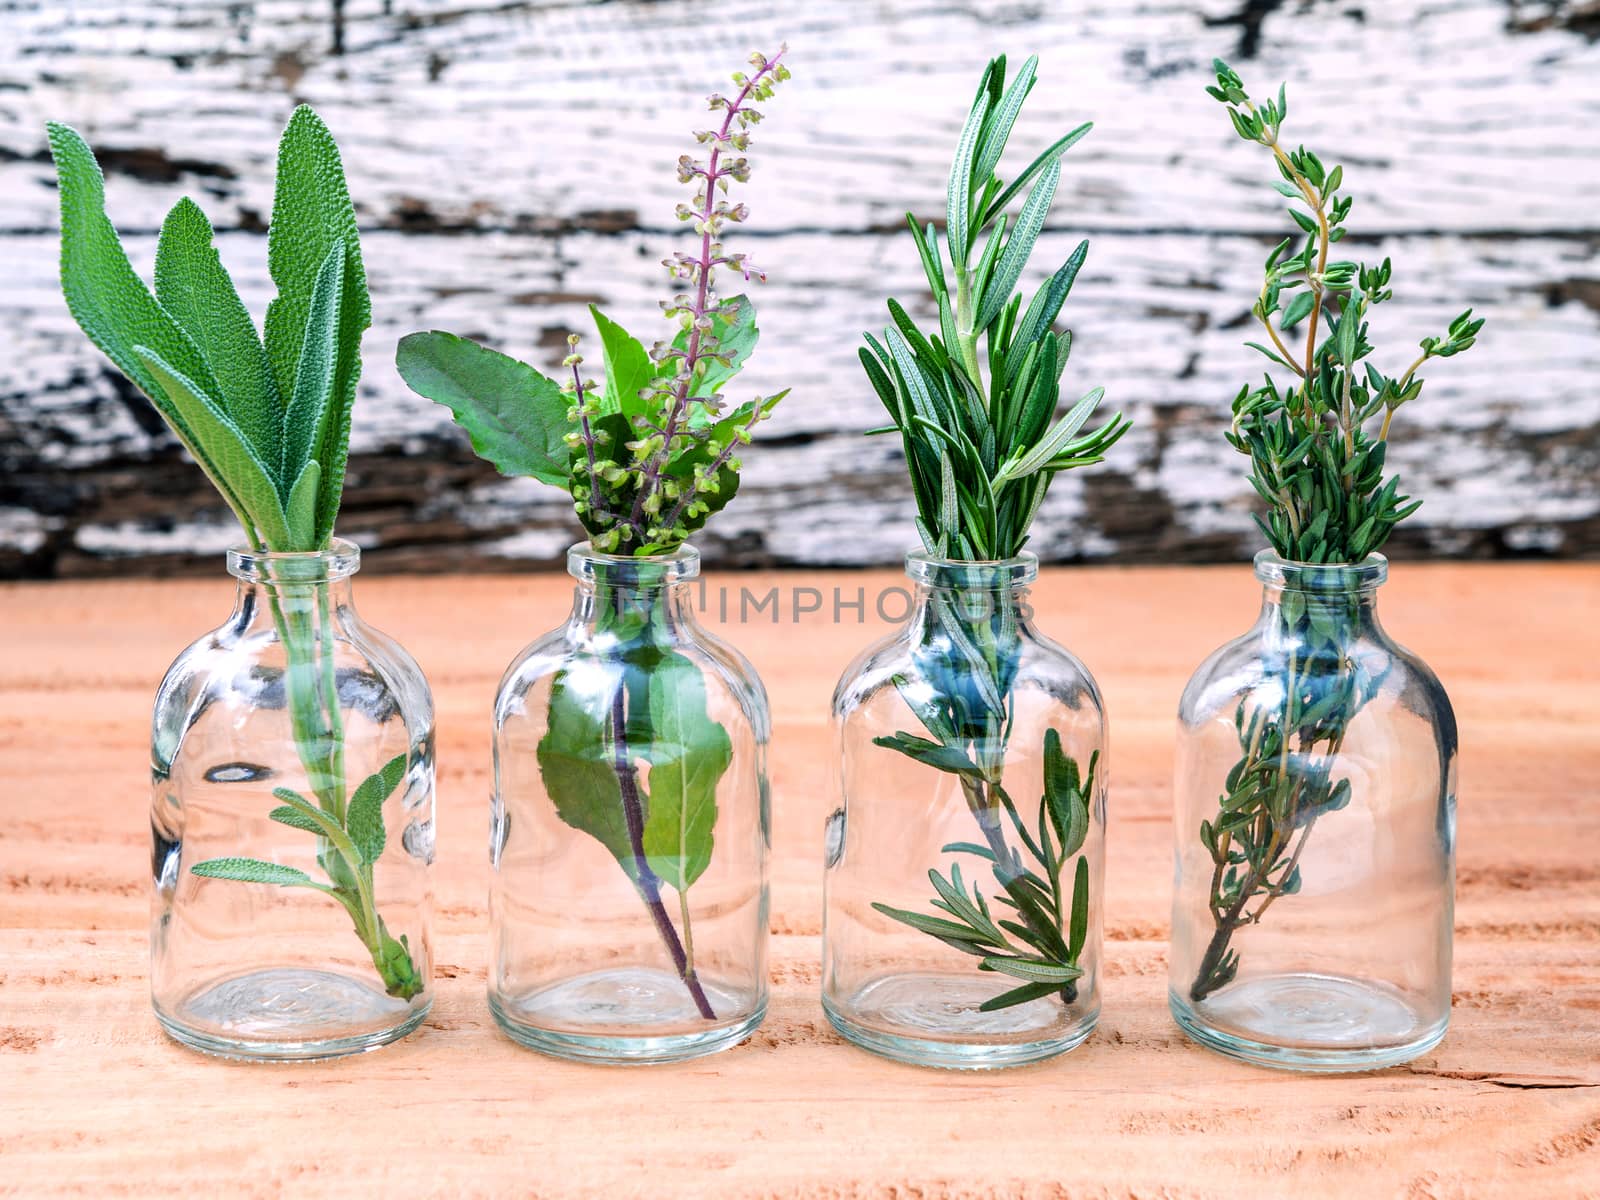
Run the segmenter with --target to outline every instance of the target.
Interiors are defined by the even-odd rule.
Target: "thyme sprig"
[[[1251,310],[1271,344],[1246,343],[1291,376],[1281,388],[1269,374],[1261,386],[1244,385],[1234,399],[1229,443],[1251,459],[1250,483],[1269,508],[1256,521],[1281,559],[1307,564],[1358,564],[1385,544],[1396,525],[1421,505],[1401,493],[1398,475],[1383,475],[1394,413],[1422,392],[1419,370],[1431,359],[1452,357],[1472,347],[1484,321],[1467,310],[1452,321],[1443,336],[1422,339],[1418,356],[1399,375],[1387,375],[1371,362],[1368,316],[1392,296],[1390,259],[1376,266],[1331,258],[1332,247],[1344,239],[1354,198],[1342,193],[1345,173],[1302,146],[1289,149],[1280,136],[1289,107],[1285,88],[1259,105],[1249,98],[1237,73],[1217,59],[1211,96],[1225,105],[1238,136],[1271,151],[1296,232],[1278,244],[1266,258],[1262,288]],[[1302,855],[1317,820],[1351,802],[1351,782],[1333,775],[1350,724],[1382,683],[1347,651],[1366,614],[1367,601],[1354,590],[1333,596],[1286,589],[1269,632],[1267,669],[1278,677],[1279,687],[1257,690],[1234,714],[1242,755],[1226,777],[1216,817],[1202,822],[1198,833],[1213,863],[1209,903],[1214,930],[1188,993],[1196,1003],[1236,978],[1240,956],[1230,943],[1236,931],[1259,922],[1276,900],[1300,891]]]
[[[916,525],[929,554],[957,561],[997,561],[1020,555],[1051,480],[1062,471],[1099,462],[1130,425],[1120,414],[1084,433],[1104,393],[1094,387],[1057,420],[1061,380],[1071,348],[1072,335],[1053,326],[1089,251],[1083,241],[1024,306],[1018,284],[1050,210],[1060,179],[1060,159],[1093,127],[1087,122],[1056,139],[1008,185],[996,174],[1022,105],[1036,83],[1037,58],[1029,57],[1008,86],[1004,55],[986,65],[952,163],[947,192],[944,263],[936,227],[907,218],[939,316],[938,330],[924,334],[895,299],[887,303],[892,324],[859,352],[864,369],[893,423],[873,433],[900,433],[918,510]],[[1022,981],[980,1005],[985,1012],[1056,996],[1068,1004],[1076,998],[1089,917],[1090,869],[1084,851],[1098,760],[1083,769],[1064,753],[1057,730],[1045,731],[1039,812],[1024,817],[1003,783],[1015,715],[1013,687],[1022,652],[1016,599],[1009,595],[964,595],[955,587],[935,590],[913,654],[915,672],[894,682],[932,739],[901,731],[874,741],[957,779],[983,841],[945,845],[943,853],[977,856],[1000,887],[991,904],[955,863],[929,872],[940,917],[874,903],[879,912],[979,959],[979,968]],[[1062,875],[1075,855],[1070,900]],[[1014,219],[1007,209],[1027,192]]]
[[[1290,201],[1287,211],[1299,231],[1280,242],[1266,258],[1262,289],[1251,310],[1272,345],[1246,343],[1293,376],[1282,388],[1268,375],[1260,386],[1243,385],[1234,400],[1229,443],[1252,460],[1250,483],[1269,507],[1267,518],[1255,518],[1275,550],[1287,560],[1311,563],[1356,563],[1383,546],[1395,526],[1421,505],[1400,493],[1398,476],[1384,477],[1388,435],[1396,411],[1423,390],[1418,372],[1430,359],[1451,357],[1471,347],[1484,322],[1468,309],[1451,322],[1444,336],[1422,339],[1419,356],[1397,375],[1386,375],[1371,362],[1368,316],[1392,295],[1390,258],[1375,267],[1349,260],[1330,260],[1332,247],[1344,239],[1354,198],[1342,193],[1343,166],[1326,167],[1310,149],[1285,147],[1280,134],[1289,107],[1285,87],[1258,107],[1245,92],[1240,78],[1221,60],[1214,61],[1217,83],[1206,91],[1225,105],[1238,135],[1271,151],[1280,177],[1272,186]]]

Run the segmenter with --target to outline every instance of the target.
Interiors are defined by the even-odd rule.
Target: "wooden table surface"
[[[897,574],[711,575],[711,598],[729,588],[732,637],[769,683],[774,713],[773,1005],[764,1027],[732,1052],[680,1066],[626,1069],[571,1065],[518,1049],[498,1034],[484,1004],[488,707],[500,670],[522,644],[563,617],[569,589],[565,576],[358,580],[362,610],[417,655],[434,686],[439,715],[438,998],[429,1021],[405,1043],[337,1064],[261,1067],[208,1060],[166,1041],[149,1012],[146,979],[148,718],[153,689],[172,654],[227,613],[229,581],[11,585],[0,589],[0,1194],[186,1195],[892,1197],[1600,1196],[1600,565],[1398,565],[1381,598],[1387,626],[1434,665],[1455,702],[1461,725],[1460,857],[1453,1027],[1440,1048],[1408,1066],[1360,1076],[1302,1078],[1231,1063],[1188,1044],[1166,1014],[1164,965],[1170,882],[1170,767],[1177,693],[1203,655],[1252,619],[1257,593],[1248,568],[1047,570],[1035,596],[1043,627],[1080,653],[1104,685],[1113,729],[1104,1021],[1085,1047],[1042,1066],[986,1075],[932,1072],[880,1061],[839,1041],[817,1001],[827,702],[839,670],[879,629],[869,598]],[[784,612],[738,624],[739,589],[779,588]],[[869,594],[867,622],[830,613],[833,588]],[[824,611],[794,618],[793,600],[820,589]]]

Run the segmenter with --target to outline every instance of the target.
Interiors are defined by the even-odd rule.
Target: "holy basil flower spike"
[[[601,347],[601,378],[584,377],[593,362],[578,353],[580,337],[572,333],[561,373],[553,379],[534,367],[457,335],[436,331],[410,334],[398,346],[396,368],[413,391],[448,407],[478,453],[507,475],[531,477],[566,489],[595,550],[608,554],[655,555],[673,551],[734,497],[739,485],[739,450],[788,391],[731,406],[723,392],[753,351],[759,336],[754,302],[744,293],[719,299],[713,284],[719,272],[733,273],[746,282],[766,279],[744,253],[728,252],[721,240],[728,228],[749,218],[747,206],[726,200],[731,184],[748,180],[750,129],[761,115],[751,104],[768,99],[789,73],[780,53],[769,61],[757,54],[754,74],[735,76],[742,89],[736,97],[712,96],[709,108],[724,115],[719,129],[695,135],[710,151],[703,161],[684,155],[678,161],[678,179],[695,187],[694,204],[678,204],[676,215],[699,235],[695,252],[677,251],[662,262],[678,290],[661,304],[672,330],[649,346],[591,304],[590,312]]]

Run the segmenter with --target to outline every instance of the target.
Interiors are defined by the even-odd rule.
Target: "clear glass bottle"
[[[576,584],[570,618],[520,653],[502,679],[494,710],[490,1006],[504,1032],[523,1045],[562,1057],[609,1062],[668,1062],[704,1055],[732,1046],[760,1025],[767,1005],[769,798],[765,768],[770,722],[764,686],[743,656],[699,625],[692,592],[700,555],[688,545],[658,557],[608,556],[580,543],[567,556]]]
[[[915,552],[906,561],[914,588],[908,621],[847,668],[832,703],[841,801],[827,822],[822,1003],[835,1029],[855,1044],[900,1061],[939,1067],[980,1068],[1020,1065],[1060,1054],[1083,1042],[1098,1021],[1106,780],[1106,724],[1098,687],[1081,662],[1037,631],[1028,598],[1038,567],[1033,555],[986,563],[948,561]]]
[[[1437,679],[1421,660],[1392,641],[1377,619],[1376,592],[1387,576],[1387,561],[1377,553],[1356,565],[1306,565],[1263,552],[1254,560],[1265,598],[1256,626],[1214,653],[1191,678],[1180,704],[1176,791],[1176,868],[1168,1003],[1179,1025],[1195,1040],[1232,1057],[1259,1064],[1306,1070],[1361,1070],[1403,1063],[1435,1046],[1445,1033],[1450,1011],[1457,734],[1452,708]]]
[[[351,579],[360,564],[358,547],[337,538],[327,552],[281,554],[234,549],[227,568],[238,581],[234,611],[221,627],[192,644],[174,661],[157,693],[153,722],[152,997],[157,1018],[171,1037],[194,1048],[234,1058],[273,1060],[325,1058],[372,1049],[404,1036],[422,1021],[431,1004],[430,871],[434,842],[433,707],[428,687],[415,661],[393,640],[364,623],[352,604]]]

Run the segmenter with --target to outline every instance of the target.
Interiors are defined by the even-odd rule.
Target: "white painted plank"
[[[709,557],[731,562],[889,561],[910,542],[909,499],[894,444],[856,436],[881,416],[854,360],[861,330],[882,324],[887,295],[929,316],[903,214],[938,215],[948,155],[979,65],[988,52],[1038,50],[1043,72],[1017,140],[1024,151],[1090,115],[1098,128],[1074,151],[1034,280],[1087,232],[1094,248],[1065,315],[1079,336],[1068,389],[1100,385],[1138,424],[1105,467],[1059,481],[1041,516],[1037,548],[1050,557],[1237,558],[1255,544],[1241,462],[1219,438],[1231,394],[1257,367],[1241,344],[1260,259],[1281,225],[1260,151],[1239,143],[1202,88],[1208,57],[1240,49],[1233,0],[1045,6],[978,0],[949,5],[814,0],[802,8],[723,0],[713,27],[702,5],[349,0],[342,57],[329,54],[331,6],[320,0],[0,3],[0,574],[170,565],[227,540],[225,518],[154,420],[75,330],[55,289],[54,186],[41,153],[45,118],[73,121],[103,150],[114,216],[146,274],[161,213],[182,193],[194,193],[220,226],[222,253],[258,315],[267,301],[261,222],[270,209],[272,145],[294,101],[317,103],[340,137],[364,225],[376,310],[353,445],[358,459],[344,527],[407,566],[554,561],[574,530],[562,496],[475,464],[442,410],[408,393],[391,367],[396,338],[419,326],[469,333],[550,366],[591,298],[640,332],[652,322],[679,189],[670,172],[704,92],[751,48],[790,39],[797,77],[772,104],[758,144],[746,248],[773,274],[758,296],[765,340],[741,388],[796,388],[747,457],[746,490],[704,538]],[[1403,413],[1392,457],[1424,504],[1401,545],[1456,554],[1600,551],[1600,291],[1594,206],[1582,199],[1600,177],[1600,46],[1550,13],[1483,0],[1358,5],[1264,6],[1256,58],[1238,65],[1263,90],[1291,77],[1291,125],[1330,159],[1343,158],[1358,196],[1355,251],[1397,260],[1396,300],[1379,314],[1386,362],[1470,304],[1491,320],[1479,348],[1434,370],[1424,395]]]

